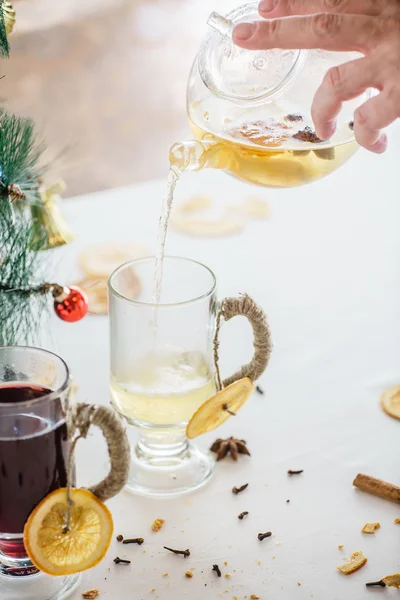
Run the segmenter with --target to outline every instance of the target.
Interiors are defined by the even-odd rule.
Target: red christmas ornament
[[[75,322],[80,320],[88,313],[88,299],[86,293],[77,286],[70,286],[68,287],[58,288],[54,295],[54,310],[59,318],[67,322]]]

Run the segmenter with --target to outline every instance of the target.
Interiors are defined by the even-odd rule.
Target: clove
[[[218,565],[216,564],[214,564],[212,568],[213,571],[215,571],[218,577],[221,577],[222,575],[221,571]]]
[[[222,407],[224,411],[228,412],[231,416],[236,416],[236,413],[230,410],[228,404],[224,404]]]
[[[125,539],[123,540],[123,544],[131,544],[135,543],[139,545],[141,545],[144,543],[144,539],[142,538],[131,538],[129,539]]]
[[[244,511],[238,515],[238,519],[241,520],[243,520],[245,516],[246,516],[250,513],[248,511]]]
[[[117,556],[113,561],[116,564],[130,564],[131,562],[130,560],[122,559]]]
[[[272,532],[267,532],[265,533],[259,533],[257,537],[258,537],[259,541],[262,541],[267,538],[272,536]]]
[[[366,583],[366,587],[386,587],[386,584],[382,581],[384,580],[379,580],[381,581]]]
[[[292,476],[293,475],[298,475],[303,473],[305,471],[303,470],[288,470],[288,475]]]
[[[190,551],[189,549],[183,550],[177,550],[164,546],[164,550],[165,549],[173,553],[179,555],[183,555],[185,559],[186,558],[190,556]]]
[[[247,483],[239,487],[234,486],[232,489],[232,493],[236,495],[237,495],[242,492],[247,488],[249,484]]]

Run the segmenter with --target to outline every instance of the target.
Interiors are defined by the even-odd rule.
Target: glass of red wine
[[[70,400],[71,383],[68,368],[64,361],[55,354],[37,348],[25,347],[0,347],[0,600],[60,600],[69,596],[79,583],[79,575],[60,577],[51,577],[40,572],[34,567],[27,556],[23,541],[23,531],[26,520],[37,504],[49,493],[67,484],[68,441],[66,415]]]

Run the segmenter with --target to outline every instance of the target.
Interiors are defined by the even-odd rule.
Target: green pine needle
[[[3,10],[4,0],[1,0],[0,7],[0,55],[4,57],[9,57],[9,45],[6,30]]]
[[[0,114],[0,202],[10,202],[10,185],[18,185],[25,197],[22,201],[17,199],[14,204],[16,208],[20,208],[28,203],[41,203],[38,191],[39,187],[38,179],[43,175],[44,168],[38,165],[45,148],[44,144],[37,139],[34,127],[34,122],[30,119],[8,114],[1,109]]]
[[[43,318],[47,315],[48,303],[48,294],[43,294],[40,289],[44,282],[37,274],[43,270],[43,254],[27,250],[32,239],[31,224],[19,222],[6,228],[2,233],[2,238],[0,246],[0,345],[37,344]]]

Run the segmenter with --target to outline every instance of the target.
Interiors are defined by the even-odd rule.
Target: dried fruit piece
[[[228,211],[244,215],[251,218],[262,219],[267,219],[270,215],[270,211],[269,206],[266,201],[261,198],[256,197],[252,196],[246,196],[244,203],[236,204],[238,203],[228,205]]]
[[[193,572],[188,570],[187,572],[186,570],[185,576],[188,578],[192,578],[194,576]]]
[[[367,534],[375,534],[375,531],[379,529],[380,527],[380,523],[378,522],[369,522],[371,523],[366,523],[362,529],[361,532]]]
[[[212,220],[210,219],[188,219],[181,216],[177,214],[170,219],[170,227],[176,231],[193,236],[206,237],[221,237],[236,234],[244,229],[245,223],[242,219],[231,217],[230,216]]]
[[[351,574],[357,571],[363,567],[366,563],[368,559],[364,556],[362,551],[352,553],[351,560],[336,568],[345,575]]]
[[[336,148],[332,147],[330,148],[326,148],[318,150],[313,150],[314,154],[319,158],[323,160],[334,160],[335,158],[335,149]]]
[[[281,123],[272,118],[264,121],[260,120],[244,124],[237,128],[231,129],[229,132],[230,136],[236,139],[241,139],[248,140],[259,146],[268,147],[280,147],[290,135],[290,127],[285,123]]]
[[[299,130],[295,135],[294,133],[293,138],[303,141],[311,143],[319,143],[323,141],[317,136],[315,132],[311,127],[307,126],[302,130]]]
[[[114,243],[105,243],[89,247],[81,254],[79,259],[80,265],[84,272],[91,277],[107,278],[120,265],[130,260],[149,256],[149,251],[140,245],[128,243],[116,242]]]
[[[85,592],[82,593],[82,597],[87,600],[95,600],[99,595],[99,590],[97,589],[92,589],[94,590],[89,590]]]
[[[391,416],[397,419],[400,419],[400,384],[390,388],[384,392],[381,398],[381,405],[384,411]]]
[[[394,587],[398,589],[400,589],[400,574],[392,574],[394,575],[390,575],[383,578],[382,581],[386,586],[390,587]]]
[[[107,507],[95,496],[90,491],[82,489],[71,489],[71,496],[72,504],[69,530],[65,531],[68,509],[66,488],[60,488],[47,496],[39,503],[29,517],[24,529],[24,544],[28,555],[36,567],[45,573],[55,576],[74,574],[91,568],[98,564],[105,555],[110,544],[113,530],[113,523],[111,514]]]
[[[211,208],[212,206],[212,197],[205,195],[199,195],[201,194],[190,197],[178,205],[177,211],[183,213],[190,213]]]
[[[284,120],[287,122],[299,122],[303,121],[303,116],[299,113],[295,113],[293,114],[289,114],[284,117]]]
[[[400,524],[400,518],[395,518],[394,521],[395,524]]]
[[[162,528],[165,522],[165,520],[161,518],[157,518],[153,521],[152,526],[153,533],[158,531]]]
[[[187,426],[186,433],[188,438],[192,439],[198,436],[211,431],[221,425],[230,417],[232,413],[236,414],[241,407],[247,402],[254,390],[254,383],[248,378],[243,378],[226,387],[204,403],[194,414]]]

